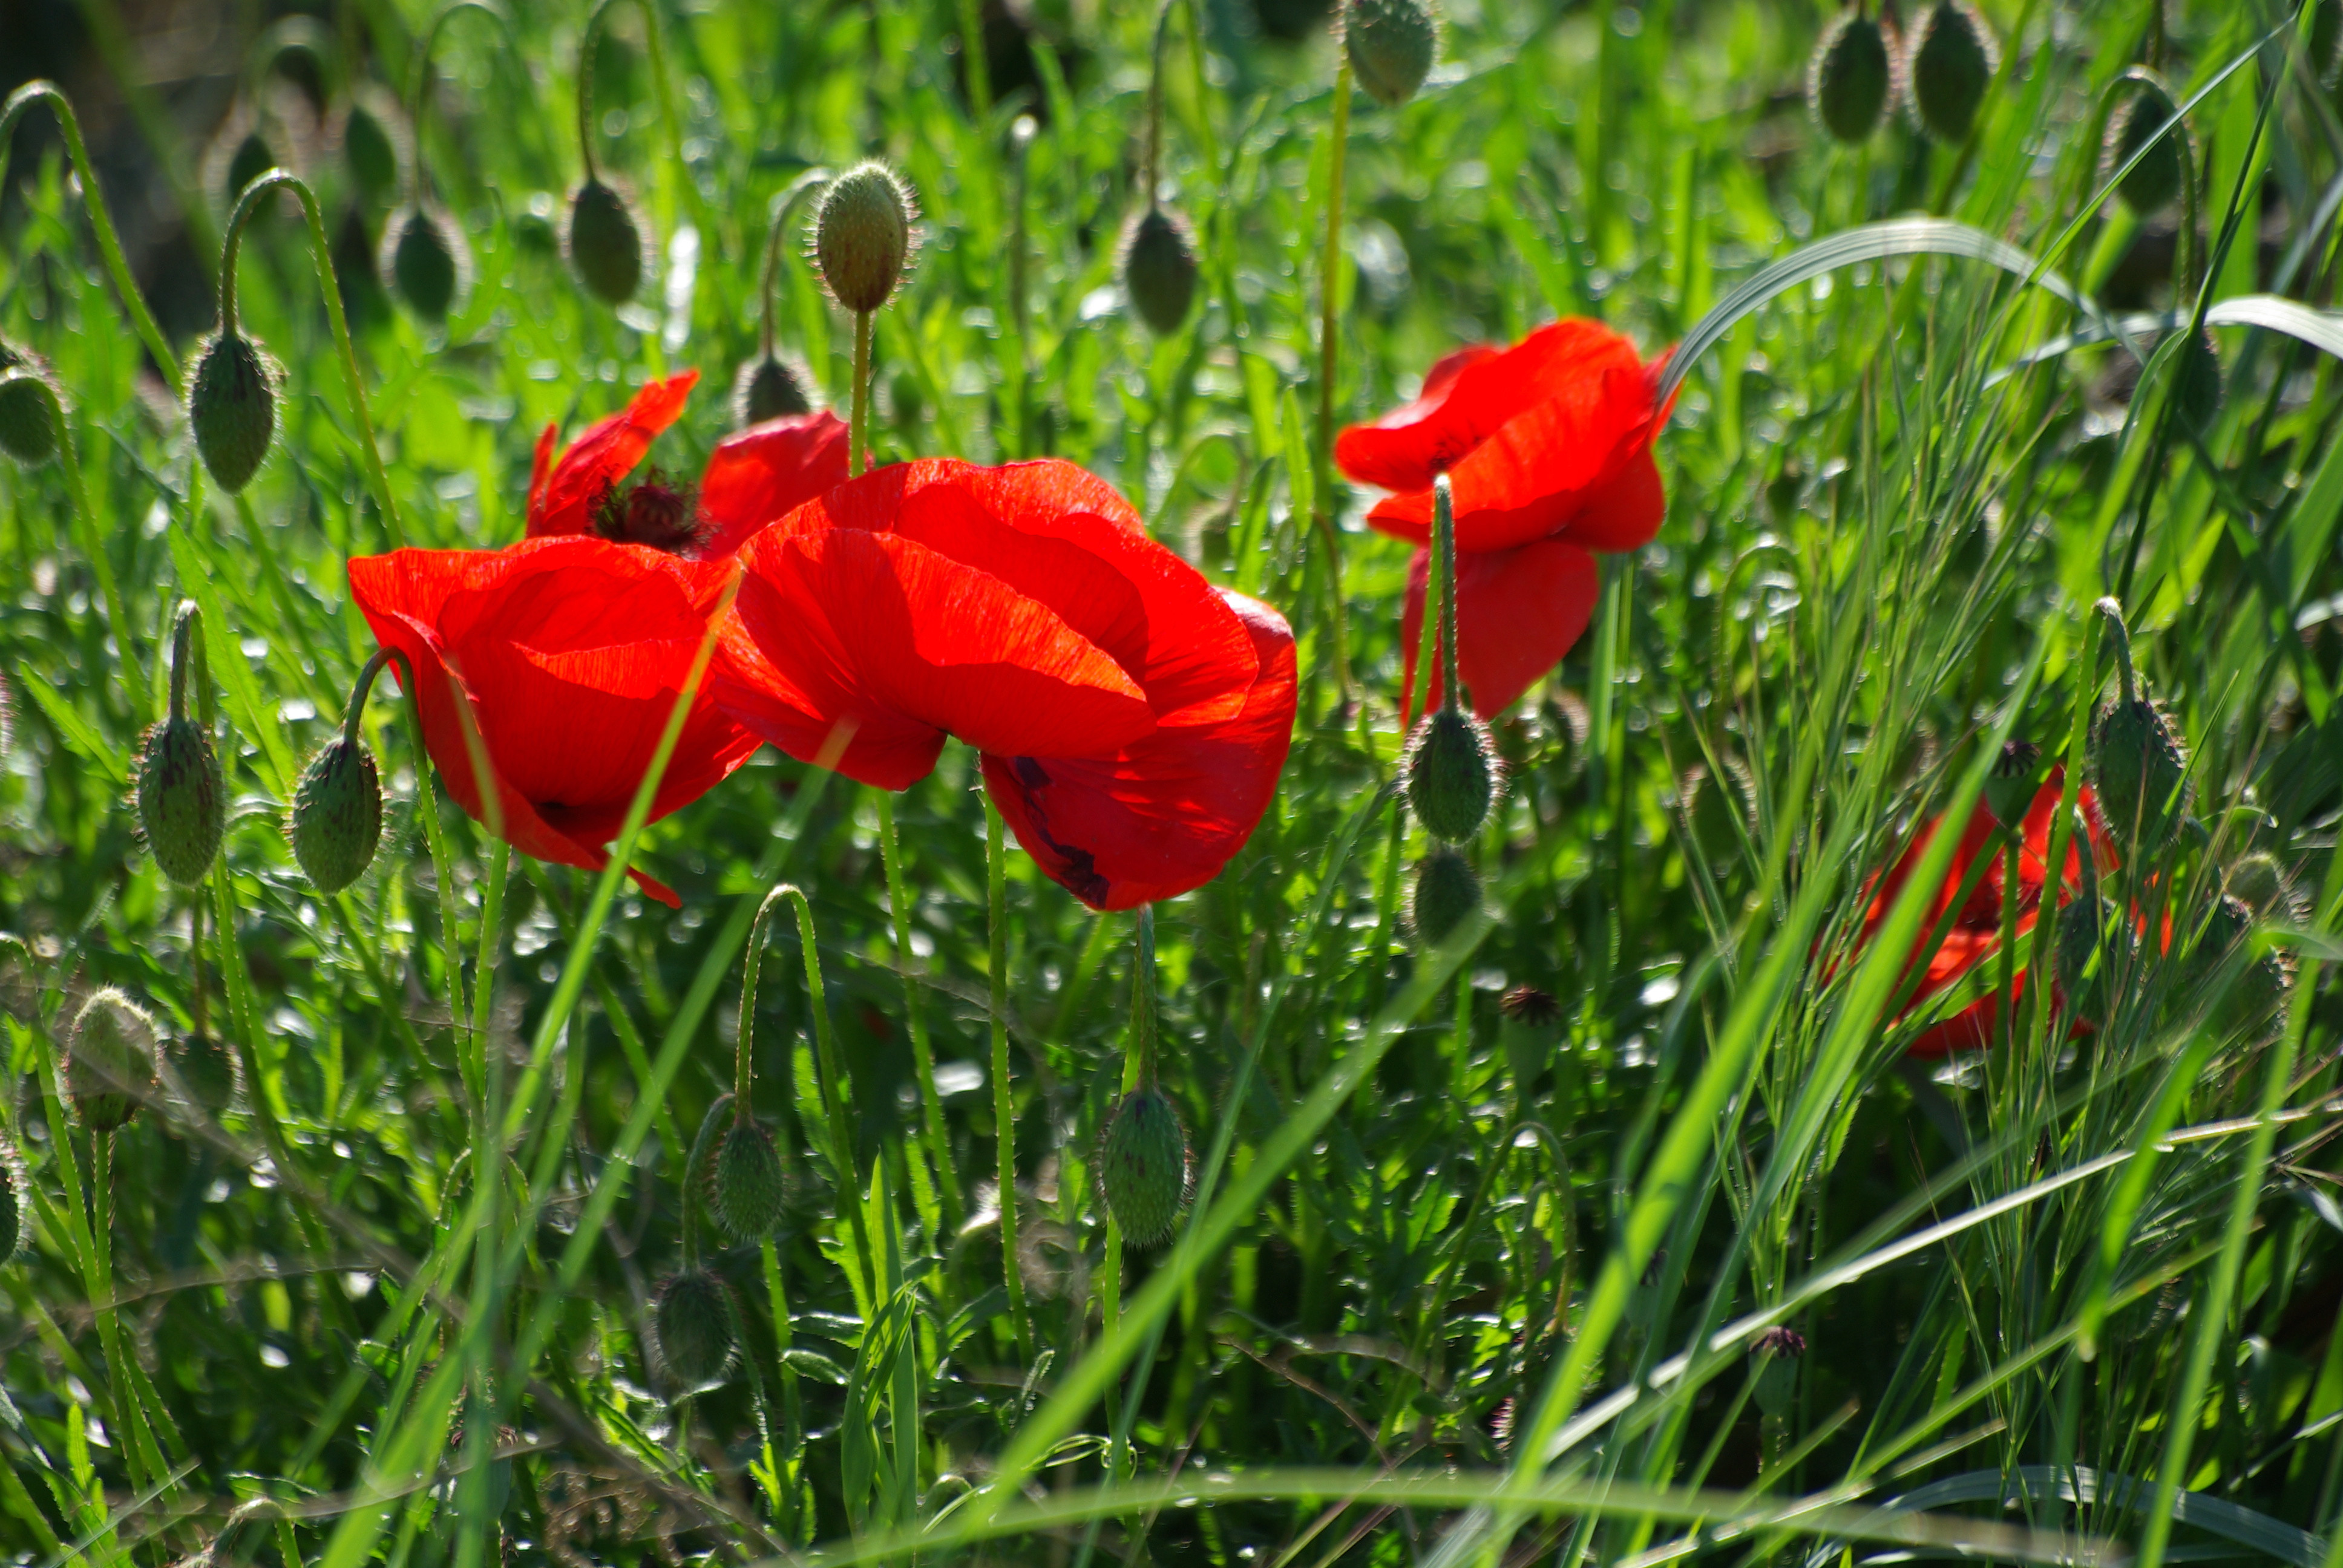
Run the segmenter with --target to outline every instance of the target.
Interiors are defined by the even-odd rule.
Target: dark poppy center
[[[706,532],[694,495],[689,487],[672,482],[656,467],[640,481],[627,486],[607,486],[590,508],[596,533],[615,542],[639,544],[679,556],[691,555],[702,542]]]

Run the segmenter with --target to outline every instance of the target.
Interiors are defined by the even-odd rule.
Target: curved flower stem
[[[687,204],[692,208],[698,226],[705,233],[709,227],[698,188],[689,177],[683,155],[681,133],[669,84],[666,58],[656,7],[647,0],[631,0],[642,18],[649,71],[668,143],[669,162],[677,170]],[[609,9],[628,0],[601,0],[589,15],[581,35],[578,62],[578,126],[581,156],[588,180],[598,178],[591,149],[591,117],[593,99],[593,49]]]
[[[148,715],[151,689],[144,675],[138,649],[113,568],[89,504],[81,467],[61,397],[55,387],[45,377],[21,368],[0,375],[0,388],[25,386],[35,387],[46,404],[56,437],[59,461],[63,470],[78,544],[97,579],[110,635],[127,670],[122,682],[131,712],[143,728]]]
[[[940,1186],[942,1201],[939,1236],[957,1230],[964,1208],[935,1083],[933,1052],[925,1020],[920,989],[911,973],[913,960],[910,924],[910,901],[902,873],[891,790],[878,789],[876,794],[882,861],[891,912],[898,966],[901,972],[907,1026],[912,1045],[917,1087],[922,1109],[925,1156]]]
[[[1353,697],[1353,686],[1348,658],[1346,618],[1342,591],[1342,559],[1332,516],[1334,397],[1339,347],[1337,322],[1347,144],[1353,72],[1346,51],[1341,53],[1333,91],[1325,226],[1322,255],[1319,394],[1313,453],[1313,524],[1327,550],[1332,610],[1332,648],[1338,688],[1346,705]]]
[[[443,29],[458,14],[468,11],[482,13],[496,24],[509,57],[516,62],[520,58],[508,21],[500,12],[482,0],[450,0],[433,15],[417,46],[408,103],[409,127],[413,141],[411,165],[407,176],[410,201],[419,206],[429,187],[424,170],[423,146],[424,106],[431,76],[431,61]]]
[[[831,173],[826,166],[816,166],[802,172],[773,204],[765,242],[759,287],[760,318],[759,340],[762,357],[769,358],[773,355],[776,338],[775,286],[778,278],[782,239],[793,214],[805,198],[829,181]]]
[[[116,294],[140,337],[176,397],[184,394],[181,366],[136,287],[87,153],[75,111],[63,91],[47,80],[33,80],[15,90],[0,109],[0,165],[4,165],[6,150],[17,121],[35,102],[48,104],[58,123],[79,180],[83,203],[100,252]]]
[[[1164,48],[1172,12],[1181,0],[1162,0],[1153,31],[1141,169],[1147,208],[1151,212],[1158,210],[1163,100]]]
[[[2118,601],[2111,597],[2101,597],[2094,605],[2095,610],[2109,621],[2118,671],[2121,700],[2127,707],[2136,700],[2136,679],[2127,627]]]
[[[855,1242],[853,1284],[872,1312],[878,1309],[879,1275],[862,1201],[861,1183],[845,1102],[846,1069],[839,1053],[826,997],[813,919],[806,894],[795,884],[783,883],[769,897],[784,898],[795,905],[809,1010],[813,1016],[817,1066],[836,1189],[837,1206],[849,1221]]]
[[[229,219],[223,251],[220,286],[222,334],[233,335],[236,330],[235,268],[242,230],[258,200],[273,189],[283,187],[294,194],[306,216],[315,269],[341,363],[346,389],[358,430],[369,481],[393,548],[404,548],[406,541],[380,454],[331,258],[331,250],[314,194],[304,181],[281,168],[274,168],[255,178],[242,192]]]
[[[855,312],[855,320],[850,415],[849,477],[860,477],[865,470],[867,459],[870,364],[872,354],[872,312]]]
[[[1004,1284],[1019,1356],[1030,1363],[1033,1352],[1019,1255],[1014,1110],[1010,1076],[1009,1039],[1006,1020],[1007,993],[1006,863],[1003,819],[989,793],[985,796],[989,951],[989,995],[1000,1215]]]

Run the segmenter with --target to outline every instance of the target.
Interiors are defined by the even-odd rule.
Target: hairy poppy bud
[[[209,870],[225,829],[225,780],[209,737],[196,722],[182,716],[160,720],[146,732],[136,775],[136,798],[141,827],[157,865],[172,881],[195,887]]]
[[[2186,128],[2176,126],[2159,138],[2117,186],[2117,197],[2133,213],[2143,217],[2160,212],[2177,196],[2187,171],[2183,155],[2187,145]],[[2105,174],[2113,175],[2166,126],[2176,108],[2165,88],[2153,82],[2141,82],[2137,89],[2117,111],[2107,128],[2105,147]]]
[[[888,301],[901,276],[910,255],[914,206],[910,191],[893,171],[882,164],[869,161],[851,169],[833,182],[823,193],[813,225],[813,258],[822,278],[840,306],[858,314],[875,311]]]
[[[164,1051],[164,1066],[183,1097],[190,1103],[217,1116],[234,1102],[241,1085],[241,1068],[232,1049],[221,1038],[198,1030],[167,1042]]]
[[[1402,762],[1408,802],[1429,835],[1446,842],[1464,842],[1476,834],[1487,819],[1495,791],[1495,769],[1493,746],[1485,724],[1462,709],[1442,709],[1418,721]]]
[[[802,365],[775,355],[762,354],[742,364],[732,388],[734,423],[741,428],[779,417],[804,415],[816,411],[809,375]]]
[[[2097,1027],[2106,1023],[2116,977],[2128,966],[2137,946],[2131,925],[2118,916],[2115,905],[2102,899],[2085,897],[2058,910],[2053,968],[2064,1006],[2075,1018]]]
[[[2136,832],[2142,850],[2158,849],[2170,839],[2186,807],[2187,752],[2161,706],[2142,696],[2127,700],[2120,696],[2102,706],[2091,729],[2087,754],[2090,775],[2101,806],[2119,842],[2128,842]]]
[[[1343,44],[1359,85],[1379,103],[1390,107],[1403,104],[1414,95],[1430,72],[1436,52],[1436,23],[1427,0],[1347,0],[1342,12]]]
[[[459,229],[442,214],[428,206],[409,206],[394,215],[386,228],[382,271],[417,317],[431,325],[442,324],[467,290],[470,267],[469,253]]]
[[[92,994],[77,1012],[71,1031],[65,1067],[65,1089],[77,1116],[92,1132],[111,1133],[128,1122],[148,1093],[153,1081],[152,1053],[156,1033],[150,1017],[116,989],[106,988]]]
[[[2290,902],[2289,880],[2278,860],[2269,853],[2258,851],[2241,857],[2227,867],[2224,879],[2226,892],[2257,912],[2266,913],[2285,909]]]
[[[1822,35],[1809,66],[1807,88],[1810,106],[1817,122],[1835,140],[1852,145],[1865,141],[1878,129],[1893,91],[1895,65],[1889,35],[1878,20],[1852,8],[1843,14]]]
[[[401,157],[397,111],[386,95],[364,91],[351,104],[343,124],[343,153],[357,187],[368,196],[378,197],[394,188],[400,176]]]
[[[25,1223],[25,1204],[24,1189],[25,1176],[13,1145],[0,1139],[0,1266],[12,1261],[23,1249],[27,1229]]]
[[[2177,378],[2172,396],[2176,408],[2182,417],[2201,432],[2209,432],[2225,397],[2225,379],[2217,347],[2208,330],[2195,335],[2181,347],[2176,375]]]
[[[1144,1082],[1121,1101],[1104,1130],[1099,1158],[1101,1186],[1109,1211],[1131,1246],[1151,1250],[1170,1241],[1174,1227],[1190,1199],[1192,1173],[1186,1133],[1173,1104],[1153,1082]]]
[[[724,1134],[714,1153],[709,1175],[709,1203],[717,1221],[729,1234],[740,1241],[762,1240],[771,1234],[779,1220],[786,1193],[786,1178],[779,1154],[771,1136],[755,1121],[735,1121]]]
[[[1425,947],[1435,946],[1448,938],[1480,907],[1482,892],[1480,880],[1469,860],[1456,849],[1443,845],[1435,847],[1419,865],[1410,893],[1407,919],[1417,940]]]
[[[567,235],[568,260],[588,293],[610,306],[622,305],[633,298],[647,272],[644,233],[628,202],[617,189],[595,178],[581,183],[571,197]]]
[[[1967,0],[1935,0],[1919,25],[1910,59],[1910,88],[1914,108],[1923,127],[1934,139],[1952,145],[1966,141],[1971,131],[1997,65],[1997,45],[1989,26]]]
[[[252,341],[231,329],[215,336],[204,349],[188,389],[189,417],[198,451],[212,478],[231,495],[243,491],[266,456],[273,433],[275,388],[281,376],[266,355]]]
[[[2040,748],[2026,740],[2013,739],[2006,743],[1985,784],[1984,793],[1988,810],[2002,827],[2013,833],[2020,831],[2039,788],[2042,776]]]
[[[720,1379],[729,1366],[735,1347],[729,1301],[722,1282],[709,1271],[692,1265],[669,1277],[659,1289],[655,1304],[654,1325],[659,1359],[670,1378],[684,1390],[691,1390]]]
[[[1135,314],[1157,336],[1167,336],[1179,330],[1190,311],[1198,280],[1199,267],[1190,228],[1184,218],[1166,208],[1152,205],[1132,217],[1124,233],[1120,267],[1125,292]]]
[[[297,862],[318,891],[331,895],[351,885],[369,866],[380,836],[382,804],[377,766],[362,740],[337,735],[314,756],[301,776],[287,819],[287,835]]]
[[[55,383],[45,362],[35,356],[0,342],[0,375],[13,377],[0,384],[0,449],[26,467],[45,464],[55,452],[55,431],[48,395],[44,393],[42,382],[54,393]]]

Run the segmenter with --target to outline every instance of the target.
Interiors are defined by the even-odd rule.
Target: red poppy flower
[[[464,735],[463,704],[485,749],[508,842],[541,860],[599,869],[641,781],[734,568],[592,538],[533,539],[493,552],[405,549],[348,562],[352,595],[382,645],[401,650],[413,666],[427,747],[449,792],[470,816],[486,823],[482,791]],[[704,689],[695,699],[649,814],[655,821],[702,795],[755,751],[759,740],[716,708]],[[679,901],[672,890],[638,871],[636,882],[670,906]]]
[[[841,720],[852,726],[838,770],[880,788],[903,789],[930,770],[948,735],[981,751],[985,779],[1021,844],[1050,875],[1097,909],[1120,909],[1187,891],[1207,880],[1245,843],[1274,789],[1289,741],[1296,697],[1292,635],[1273,609],[1213,587],[1145,532],[1140,518],[1110,486],[1069,463],[1047,460],[988,469],[949,458],[890,466],[839,487],[759,535],[740,555],[746,573],[713,685],[719,702],[748,727],[797,758],[812,759]]]
[[[1352,480],[1393,490],[1368,515],[1375,528],[1423,546],[1430,539],[1434,478],[1450,476],[1459,562],[1459,668],[1478,712],[1493,716],[1568,652],[1590,618],[1596,584],[1590,551],[1631,551],[1651,539],[1663,519],[1666,501],[1652,446],[1667,413],[1655,398],[1657,364],[1646,365],[1629,340],[1596,322],[1572,317],[1540,328],[1507,349],[1473,345],[1435,364],[1417,400],[1371,424],[1348,427],[1336,440],[1335,460]],[[1408,615],[1420,620],[1427,561],[1421,550],[1413,570]],[[1416,638],[1408,633],[1406,657],[1412,667]]]
[[[655,468],[636,486],[622,485],[659,435],[678,419],[699,373],[689,371],[644,386],[625,411],[598,422],[556,458],[557,426],[548,425],[537,445],[527,516],[528,538],[588,533],[708,559],[733,555],[760,528],[845,479],[848,468],[849,427],[829,411],[772,419],[728,437],[712,450],[695,496]]]

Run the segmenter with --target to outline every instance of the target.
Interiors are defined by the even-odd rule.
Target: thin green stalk
[[[58,460],[65,475],[69,501],[79,545],[97,580],[108,628],[117,655],[126,668],[121,683],[133,716],[143,728],[148,718],[151,689],[143,671],[139,652],[109,557],[91,510],[77,453],[60,396],[47,377],[20,368],[0,376],[0,388],[34,387],[45,402],[56,435]]]
[[[849,477],[859,477],[864,470],[868,458],[870,381],[872,344],[872,312],[855,312],[850,413],[849,467]]]
[[[501,933],[501,905],[509,866],[510,848],[505,839],[492,839],[488,871],[482,900],[474,975],[468,1058],[478,1076],[474,1087],[490,1107],[498,1097],[500,1074],[492,1072],[488,1041],[493,1000],[493,977]],[[497,1118],[491,1109],[479,1126],[479,1142],[484,1146],[494,1141]]]
[[[964,1206],[935,1083],[933,1050],[925,1019],[922,990],[912,973],[914,962],[910,921],[911,903],[904,879],[891,791],[875,789],[883,869],[889,895],[898,967],[901,973],[907,1029],[911,1041],[918,1093],[921,1104],[925,1154],[933,1179],[940,1183],[942,1214],[927,1218],[932,1240],[958,1230]]]
[[[850,1224],[856,1244],[852,1270],[857,1286],[874,1312],[883,1304],[880,1270],[860,1198],[863,1187],[847,1116],[845,1064],[839,1051],[828,1006],[810,905],[804,892],[797,885],[783,883],[768,899],[786,899],[795,906],[806,984],[816,1040],[817,1076],[827,1125],[838,1208]]]
[[[980,0],[957,0],[958,21],[960,35],[962,62],[971,120],[981,122],[991,110],[992,97],[980,12]]]
[[[988,905],[988,978],[1000,1221],[1004,1285],[1016,1346],[1021,1359],[1030,1363],[1033,1352],[1020,1259],[1016,1173],[1014,1104],[1010,1078],[1010,1054],[1006,1014],[1007,1000],[1006,859],[1003,819],[989,794],[985,795]]]
[[[1009,135],[1011,159],[1011,212],[1005,285],[1009,294],[1007,315],[1013,333],[1018,372],[1015,456],[1031,457],[1033,447],[1032,410],[1034,370],[1030,336],[1028,203],[1030,149],[1038,134],[1038,123],[1031,115],[1020,115],[1012,124]]]
[[[1338,687],[1346,706],[1353,695],[1342,589],[1342,559],[1332,519],[1334,402],[1339,348],[1337,324],[1342,256],[1341,242],[1353,75],[1348,51],[1342,51],[1333,90],[1325,225],[1321,263],[1319,397],[1313,452],[1313,525],[1326,548],[1330,577],[1332,651]]]
[[[675,110],[658,9],[648,0],[632,0],[643,20],[648,63],[668,145],[665,166],[674,171],[697,226],[705,234],[711,230],[698,187],[689,175],[679,120]],[[608,10],[626,0],[601,0],[588,17],[580,39],[577,117],[581,156],[588,181],[598,177],[591,150],[591,117],[593,99],[593,49]]]

